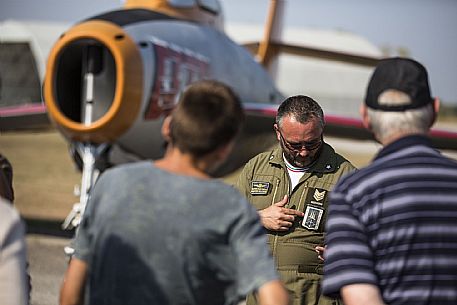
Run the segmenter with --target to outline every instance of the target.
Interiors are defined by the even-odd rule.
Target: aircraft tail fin
[[[339,62],[353,64],[361,66],[374,67],[380,59],[379,57],[331,50],[329,49],[318,48],[304,44],[296,45],[279,41],[270,41],[269,43],[268,50],[269,56],[274,58],[280,54],[286,54],[298,56],[315,58],[323,60]],[[247,42],[242,45],[253,54],[258,50],[259,50],[262,43],[256,42]]]
[[[258,62],[264,66],[269,72],[272,77],[276,77],[278,58],[279,54],[286,54],[307,57],[312,57],[325,60],[335,61],[371,67],[375,66],[380,58],[358,54],[354,54],[318,48],[302,45],[294,45],[283,42],[282,35],[283,23],[285,16],[286,0],[270,0],[269,10],[263,40],[258,43],[254,42],[243,44],[247,49],[256,56]]]
[[[283,26],[283,21],[285,13],[286,0],[271,0],[270,2],[269,11],[266,23],[263,41],[261,41],[258,48],[256,57],[261,64],[269,71],[271,75],[275,75],[276,69],[277,57],[278,53],[274,51],[272,43],[276,41],[281,41],[281,38]]]

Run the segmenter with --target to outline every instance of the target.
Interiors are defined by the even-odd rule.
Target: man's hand
[[[324,261],[324,253],[326,249],[325,246],[316,246],[315,249],[316,253],[317,251],[318,257],[319,259],[323,261]]]
[[[286,194],[283,199],[280,201],[263,210],[260,210],[259,213],[263,226],[267,229],[275,231],[287,231],[292,226],[296,216],[304,217],[304,213],[293,209],[284,208],[288,201],[288,197]]]
[[[277,280],[273,280],[264,284],[259,288],[257,296],[259,305],[289,305],[289,298],[288,294],[281,281]]]

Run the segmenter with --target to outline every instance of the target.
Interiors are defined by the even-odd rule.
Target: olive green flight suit
[[[290,179],[283,159],[282,150],[280,146],[272,151],[261,153],[247,163],[239,177],[236,186],[259,211],[283,199],[284,195],[289,195],[289,200],[285,207],[302,211],[306,215],[302,217],[297,217],[292,227],[287,232],[267,231],[269,245],[274,256],[278,271],[289,293],[293,305],[318,305],[343,304],[340,301],[321,296],[321,282],[323,271],[323,262],[319,260],[314,246],[324,245],[324,236],[325,222],[327,214],[329,193],[341,176],[355,169],[351,163],[340,155],[336,153],[330,145],[324,143],[319,158],[303,176],[293,190],[290,189]],[[256,304],[254,295],[248,297],[247,305]]]

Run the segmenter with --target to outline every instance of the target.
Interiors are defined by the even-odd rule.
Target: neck
[[[288,170],[290,170],[294,172],[304,172],[309,169],[309,166],[302,167],[298,167],[293,165],[289,162],[283,152],[283,159],[286,166]]]
[[[163,170],[179,175],[189,176],[204,179],[209,179],[210,177],[206,172],[209,167],[208,161],[206,162],[205,158],[198,159],[190,154],[182,152],[178,149],[169,145],[165,154],[163,158],[158,160],[154,162],[155,166]]]
[[[412,132],[401,132],[394,134],[389,137],[377,140],[384,146],[386,146],[404,137],[414,135],[426,135],[426,134],[419,132],[414,133]]]

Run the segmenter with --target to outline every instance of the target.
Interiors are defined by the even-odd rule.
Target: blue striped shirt
[[[371,165],[345,177],[337,184],[331,196],[327,225],[326,242],[327,246],[323,285],[324,295],[337,296],[344,285],[363,283],[376,285],[380,288],[384,301],[388,304],[441,304],[457,304],[457,162],[443,156],[431,147],[427,138],[420,136],[407,136],[383,148]]]

